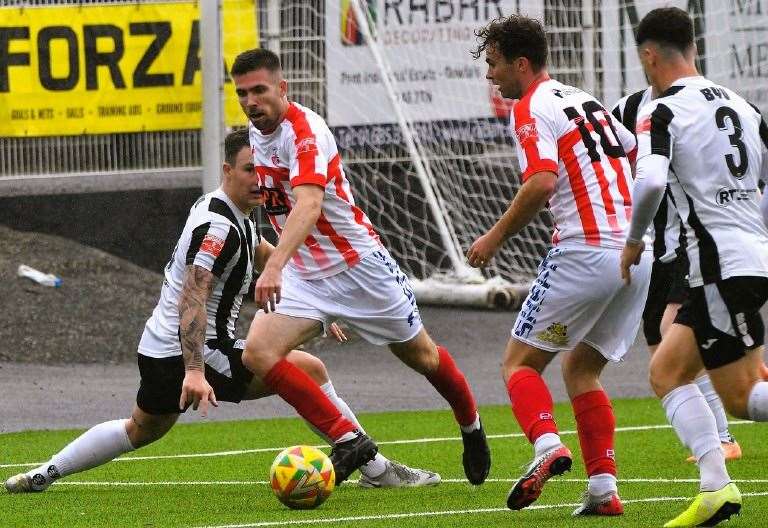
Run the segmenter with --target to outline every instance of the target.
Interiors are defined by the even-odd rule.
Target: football
[[[310,446],[301,445],[287,448],[278,454],[270,468],[270,480],[271,486],[277,498],[285,505],[292,509],[309,509],[316,508],[325,501],[332,492],[335,486],[335,472],[331,461],[328,456],[318,449]]]

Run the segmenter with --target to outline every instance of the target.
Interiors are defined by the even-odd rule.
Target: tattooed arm
[[[187,265],[178,308],[180,321],[179,331],[183,358],[185,369],[185,377],[183,382],[179,405],[182,410],[190,403],[196,411],[199,405],[202,416],[206,416],[209,400],[213,406],[217,406],[217,402],[212,388],[205,379],[203,352],[207,322],[206,303],[216,280],[213,273],[200,266]]]

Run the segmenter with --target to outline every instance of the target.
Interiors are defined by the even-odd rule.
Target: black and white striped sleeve
[[[185,261],[187,265],[196,265],[208,270],[219,278],[240,249],[240,239],[238,229],[225,222],[206,222],[196,227],[192,233]]]
[[[632,195],[633,212],[628,235],[628,241],[639,242],[652,222],[666,191],[667,177],[670,164],[673,141],[669,128],[672,118],[671,110],[665,104],[654,102],[645,106],[638,114],[636,131],[638,143],[638,152],[636,164],[635,184]]]

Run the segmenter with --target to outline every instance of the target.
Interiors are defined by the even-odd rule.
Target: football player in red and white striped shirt
[[[335,319],[342,319],[372,344],[385,344],[405,363],[424,375],[451,406],[464,438],[463,464],[468,480],[475,485],[484,482],[490,467],[490,454],[470,386],[446,349],[435,344],[424,330],[410,283],[382,244],[366,215],[355,203],[333,135],[322,118],[308,108],[288,100],[279,58],[269,50],[252,49],[237,56],[231,71],[239,101],[249,120],[250,139],[255,166],[266,201],[266,212],[280,239],[255,286],[256,300],[266,308],[254,318],[247,340],[242,362],[303,416],[336,443],[331,455],[339,482],[376,454],[376,444],[342,416],[311,379],[285,359],[290,350],[323,332]]]
[[[608,361],[620,361],[635,339],[645,301],[651,265],[636,269],[633,284],[626,287],[613,267],[619,260],[631,212],[632,177],[628,156],[634,155],[635,139],[593,96],[550,78],[546,72],[547,42],[543,26],[535,19],[514,15],[494,21],[477,32],[479,44],[475,57],[485,52],[489,78],[506,98],[520,99],[514,106],[510,121],[522,173],[522,185],[507,211],[488,232],[474,242],[467,254],[470,265],[484,267],[508,238],[521,230],[548,204],[555,224],[551,250],[546,255],[514,326],[504,355],[503,374],[515,417],[535,450],[533,462],[509,493],[507,506],[518,510],[536,501],[546,480],[571,468],[571,451],[561,441],[553,416],[552,397],[540,374],[558,352],[565,352],[563,375],[576,418],[580,442],[590,483],[584,504],[574,514],[618,515],[624,511],[617,492],[613,439],[615,420],[610,401],[598,379]]]

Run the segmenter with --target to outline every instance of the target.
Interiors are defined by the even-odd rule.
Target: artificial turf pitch
[[[682,511],[698,490],[696,466],[684,462],[687,454],[666,422],[659,402],[652,399],[614,401],[617,420],[616,453],[619,470],[619,492],[625,503],[625,515],[617,518],[571,518],[571,513],[585,489],[585,474],[569,405],[557,405],[555,414],[564,440],[574,453],[573,471],[549,481],[534,507],[513,512],[505,508],[506,493],[531,459],[532,449],[521,435],[507,405],[480,408],[492,452],[493,463],[488,482],[476,488],[466,483],[461,465],[461,440],[449,411],[392,412],[360,415],[361,421],[386,456],[410,465],[440,472],[444,481],[438,487],[411,489],[361,489],[352,481],[342,484],[318,510],[291,511],[277,502],[267,482],[270,463],[281,448],[297,444],[319,445],[319,440],[298,418],[177,425],[165,438],[116,462],[63,479],[41,494],[10,495],[0,488],[0,527],[208,527],[241,526],[476,527],[529,525],[539,527],[622,527],[659,526]],[[725,526],[768,527],[768,489],[766,427],[759,424],[735,422],[731,430],[743,448],[744,459],[728,463],[730,472],[744,496],[743,512]],[[82,431],[29,431],[0,435],[0,480],[29,468],[9,465],[44,461]]]

